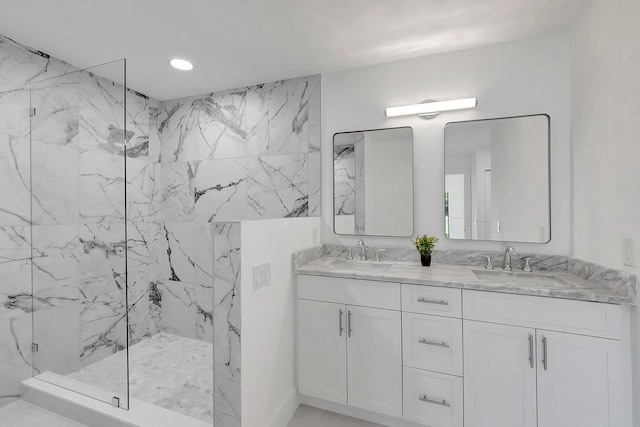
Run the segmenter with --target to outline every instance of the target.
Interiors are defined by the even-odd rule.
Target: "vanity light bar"
[[[432,102],[396,107],[390,107],[385,109],[385,117],[393,117],[409,115],[417,115],[438,113],[443,111],[447,111],[463,109],[474,108],[477,106],[477,98],[467,98],[463,99],[459,99],[446,101]]]

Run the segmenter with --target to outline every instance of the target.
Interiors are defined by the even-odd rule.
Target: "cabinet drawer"
[[[506,294],[491,292],[464,290],[463,294],[465,319],[566,332],[617,339],[622,339],[622,308],[618,305],[532,296]]]
[[[462,376],[463,365],[462,356],[462,319],[407,313],[403,313],[403,364],[410,367],[424,369],[455,375]]]
[[[462,312],[461,305],[461,290],[441,287],[402,284],[402,307],[403,311],[416,313],[431,314],[452,317],[461,317]]]
[[[354,279],[338,278],[321,276],[299,275],[297,279],[298,289],[298,298],[321,301],[380,308],[396,310],[400,310],[401,306],[400,297],[400,285],[396,283]]]
[[[433,427],[463,427],[463,385],[462,378],[405,367],[404,372],[403,407],[403,419],[427,425]]]

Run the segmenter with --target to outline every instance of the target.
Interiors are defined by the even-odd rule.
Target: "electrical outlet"
[[[253,287],[255,291],[263,287],[268,286],[271,282],[271,272],[270,263],[266,263],[262,264],[253,266]]]
[[[623,264],[627,266],[636,267],[635,244],[635,239],[631,238],[622,238],[623,258]]]

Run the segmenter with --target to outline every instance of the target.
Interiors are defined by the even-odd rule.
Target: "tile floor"
[[[19,400],[0,408],[0,427],[89,427],[84,424],[82,424],[21,400]],[[300,405],[287,427],[383,427],[382,425],[365,421],[304,405]]]
[[[304,405],[300,405],[287,427],[383,427],[382,425],[350,417],[320,409]]]
[[[21,400],[18,400],[10,404],[0,408],[0,427],[88,427],[84,424],[82,424]]]
[[[129,347],[130,397],[152,404],[207,422],[213,422],[213,345],[209,343],[166,333],[160,333]],[[126,352],[119,352],[68,375],[68,377],[109,390],[120,390],[124,388],[126,379],[121,368],[126,365]]]

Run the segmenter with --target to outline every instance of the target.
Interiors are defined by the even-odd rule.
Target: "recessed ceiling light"
[[[193,69],[193,67],[192,63],[186,60],[182,59],[175,58],[170,61],[171,66],[179,70],[185,71],[189,71]]]

